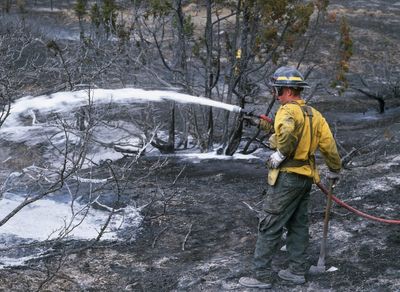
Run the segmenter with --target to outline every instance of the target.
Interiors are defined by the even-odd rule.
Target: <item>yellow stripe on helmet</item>
[[[280,76],[276,79],[279,81],[302,81],[304,80],[300,77],[294,76],[287,78],[289,77],[284,76]]]

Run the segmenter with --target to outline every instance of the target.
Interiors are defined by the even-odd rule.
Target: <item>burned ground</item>
[[[51,242],[29,244],[8,252],[23,255],[25,250],[40,249],[52,246],[52,250],[41,258],[29,261],[23,266],[0,269],[0,291],[35,291],[39,289],[46,291],[254,291],[239,286],[238,279],[251,273],[251,262],[257,234],[257,214],[248,207],[259,209],[266,183],[265,159],[270,152],[266,149],[256,153],[259,159],[243,160],[211,160],[191,161],[180,158],[163,156],[161,166],[148,173],[148,169],[158,163],[157,158],[144,156],[138,163],[132,164],[132,172],[119,204],[145,206],[141,211],[144,220],[138,235],[132,239],[133,230],[125,230],[120,234],[124,241],[104,242],[88,247],[91,243],[80,241],[69,241],[55,245]],[[388,100],[386,114],[376,114],[377,104],[360,96],[328,97],[321,95],[318,101],[312,100],[312,104],[325,115],[330,123],[343,156],[357,148],[343,172],[341,180],[335,191],[335,195],[352,206],[376,216],[400,220],[400,157],[399,138],[400,128],[399,101]],[[400,264],[398,257],[400,242],[400,230],[398,225],[390,225],[361,218],[333,204],[328,243],[327,268],[334,267],[338,270],[318,275],[307,275],[307,283],[301,286],[292,286],[277,279],[271,291],[400,291]],[[399,2],[381,1],[332,1],[331,11],[349,15],[356,43],[352,66],[354,72],[366,70],[365,60],[380,60],[387,56],[398,62],[398,26]],[[2,163],[0,171],[1,181],[10,173],[32,164],[42,156],[42,148],[1,141],[0,161],[5,161],[8,156],[18,157],[12,162]],[[310,246],[307,252],[310,264],[316,264],[321,243],[325,197],[314,185],[310,209]],[[42,21],[52,23],[49,34],[77,34],[77,25],[57,27],[51,18]],[[285,266],[285,251],[279,250],[273,264],[275,272]],[[338,37],[328,29],[324,32],[331,37],[325,41],[333,45]],[[131,158],[127,157],[114,163],[115,168],[128,164]],[[107,172],[104,166],[98,166],[97,173]],[[264,103],[259,110],[266,110]],[[378,50],[372,50],[372,43]]]
[[[141,181],[127,188],[125,196],[126,202],[134,201],[139,205],[150,204],[141,211],[145,218],[139,235],[136,240],[130,241],[102,243],[92,248],[84,248],[85,242],[69,242],[57,248],[70,252],[28,262],[27,266],[0,270],[0,287],[5,290],[24,291],[29,287],[35,287],[46,278],[47,267],[55,268],[62,258],[60,269],[55,277],[43,287],[50,291],[244,291],[253,291],[242,287],[238,283],[239,278],[250,274],[253,249],[255,244],[257,229],[257,216],[248,206],[259,209],[265,184],[266,170],[262,159],[240,160],[205,160],[195,162],[170,156],[164,166],[145,176],[148,166],[154,164],[154,159],[145,159],[133,169],[132,178],[144,177]],[[397,259],[400,236],[398,225],[389,225],[364,219],[334,205],[330,226],[328,242],[327,268],[336,267],[336,271],[307,276],[308,282],[302,286],[291,286],[277,279],[272,291],[393,291],[400,289],[400,265]],[[396,118],[371,124],[366,128],[357,120],[353,126],[359,125],[355,131],[350,123],[337,127],[337,139],[346,141],[345,147],[358,147],[362,137],[371,144],[364,153],[359,153],[343,172],[342,178],[335,191],[337,196],[351,205],[368,213],[382,217],[398,219],[400,157],[397,135],[385,137],[384,132],[398,133],[400,125],[397,114]],[[315,264],[318,259],[325,201],[324,195],[314,187],[310,209],[310,246],[308,250],[309,264]],[[285,267],[285,251],[279,251],[274,262],[275,271]],[[367,138],[375,132],[382,134],[372,141]],[[367,160],[372,160],[367,167],[357,165]],[[270,152],[264,151],[259,154],[264,157]],[[125,230],[124,236],[129,237],[130,230]],[[117,164],[127,163],[121,159]]]

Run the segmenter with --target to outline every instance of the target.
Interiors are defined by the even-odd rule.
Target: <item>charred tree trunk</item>
[[[206,51],[207,50],[205,71],[206,75],[205,82],[205,96],[211,99],[212,95],[212,89],[214,81],[213,70],[213,44],[212,21],[212,0],[208,0],[206,6],[207,4],[207,10],[206,8],[207,13],[205,33]],[[207,136],[207,151],[210,151],[212,149],[214,132],[213,125],[213,112],[211,107],[208,111]]]
[[[169,130],[168,144],[172,149],[172,151],[174,151],[175,139],[175,103],[173,103],[171,107],[171,118]]]
[[[173,103],[171,107],[171,117],[170,124],[168,132],[168,141],[164,141],[156,137],[154,139],[151,143],[152,146],[158,149],[161,153],[166,154],[174,153],[175,151],[175,103]]]
[[[241,117],[236,120],[236,121],[234,129],[230,139],[227,147],[224,154],[232,156],[236,151],[239,146],[242,137],[243,127],[243,120]]]
[[[238,13],[236,14],[235,29],[232,39],[230,39],[228,34],[225,34],[226,41],[226,47],[230,49],[229,56],[230,63],[231,65],[228,84],[227,103],[232,104],[233,91],[237,84],[238,80],[238,72],[237,68],[239,68],[239,61],[236,57],[237,41],[237,37],[241,31],[240,25],[241,21],[240,13],[239,13],[242,1],[238,1],[236,9],[237,9]],[[230,139],[229,132],[230,124],[229,122],[230,112],[226,112],[224,118],[223,144],[223,148],[224,147],[229,144]]]
[[[3,11],[7,12],[5,13],[10,13],[11,5],[11,0],[5,0],[5,3],[3,5]]]
[[[243,13],[242,22],[241,28],[242,28],[241,36],[240,41],[240,53],[236,55],[237,63],[237,70],[236,74],[238,74],[237,81],[238,91],[234,90],[236,86],[233,87],[233,92],[238,96],[239,100],[240,107],[244,108],[245,104],[245,94],[243,94],[245,85],[245,71],[250,58],[248,52],[250,25],[251,25],[249,20],[250,16],[248,6],[244,5],[242,13]],[[230,137],[230,140],[225,152],[226,155],[233,155],[238,149],[243,132],[243,118],[239,116],[236,121],[234,129]]]

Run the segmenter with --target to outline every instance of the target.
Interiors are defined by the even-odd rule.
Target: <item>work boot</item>
[[[259,280],[255,278],[247,277],[241,277],[239,280],[239,284],[246,287],[251,288],[270,289],[272,286],[272,284],[268,282],[264,282]]]
[[[304,275],[298,275],[293,273],[288,269],[283,270],[279,271],[278,276],[282,279],[291,282],[295,284],[304,284],[306,281]]]

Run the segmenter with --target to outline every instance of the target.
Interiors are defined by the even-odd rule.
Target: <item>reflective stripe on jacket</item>
[[[310,126],[310,120],[308,116],[303,113],[302,106],[305,106],[305,101],[301,99],[281,106],[276,114],[274,126],[276,138],[276,144],[277,148],[282,154],[291,159],[302,161],[308,161],[308,164],[301,166],[282,166],[281,171],[296,173],[314,178],[314,182],[319,182],[320,178],[315,163],[314,154],[318,148],[322,154],[329,169],[333,171],[339,171],[341,168],[341,160],[338,153],[335,141],[331,132],[328,124],[323,116],[318,111],[311,107],[312,111],[312,141],[310,146],[311,137]]]

